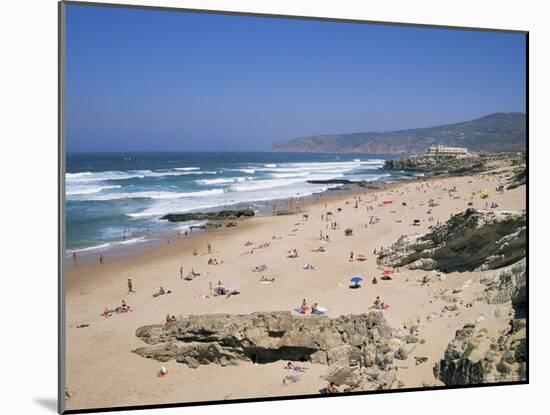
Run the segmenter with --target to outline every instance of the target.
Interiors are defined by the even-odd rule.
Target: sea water
[[[101,252],[114,247],[155,240],[187,229],[198,222],[174,223],[159,219],[165,214],[217,210],[234,206],[247,207],[257,210],[268,201],[313,195],[338,186],[334,184],[310,184],[308,180],[346,179],[376,181],[393,181],[404,177],[404,172],[393,172],[383,169],[384,162],[390,155],[285,153],[267,152],[254,153],[212,152],[172,153],[68,153],[66,160],[66,243],[67,255],[77,252]]]

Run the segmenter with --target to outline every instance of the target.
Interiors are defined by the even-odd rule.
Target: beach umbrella
[[[362,281],[363,279],[360,277],[358,276],[354,276],[356,277],[351,278],[351,282],[358,283]]]

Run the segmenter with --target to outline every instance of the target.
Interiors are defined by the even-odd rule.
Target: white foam
[[[79,183],[96,182],[119,180],[125,180],[135,178],[156,177],[204,174],[215,174],[218,172],[212,171],[197,171],[196,168],[177,168],[179,169],[161,171],[143,170],[117,171],[93,172],[66,173],[66,180],[67,184]]]
[[[239,182],[243,182],[248,180],[252,180],[255,178],[251,177],[247,176],[248,177],[230,177],[226,178],[206,179],[196,180],[195,183],[202,185],[223,184],[227,184]]]
[[[67,185],[66,195],[69,196],[82,195],[98,193],[104,190],[119,188],[122,186],[118,185],[102,185],[104,186],[98,185]]]
[[[129,193],[109,193],[89,196],[83,195],[77,199],[82,200],[105,201],[111,200],[128,199],[137,199],[141,198],[146,199],[154,199],[158,200],[169,199],[194,198],[199,197],[205,197],[224,193],[224,189],[211,189],[207,190],[194,192],[177,192],[155,191],[127,192]]]
[[[277,178],[287,178],[302,177],[306,177],[310,175],[312,173],[308,172],[298,172],[294,173],[269,173],[270,177]]]
[[[253,174],[259,169],[255,168],[250,167],[246,168],[224,168],[223,170],[227,171],[240,172],[246,173],[249,174]]]
[[[175,170],[182,171],[193,171],[200,170],[200,167],[181,167],[179,168],[175,168]]]
[[[90,253],[104,251],[111,247],[119,245],[129,245],[137,243],[146,241],[147,240],[145,236],[140,237],[132,238],[120,241],[112,242],[105,243],[88,247],[81,248],[69,249],[66,252],[66,256],[67,258],[71,257],[73,253]]]
[[[235,185],[230,187],[230,190],[234,192],[246,192],[251,191],[268,189],[276,187],[281,187],[303,182],[303,178],[296,178],[292,179],[270,179],[253,181],[253,182],[240,185]]]

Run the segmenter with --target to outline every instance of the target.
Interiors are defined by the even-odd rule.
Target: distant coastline
[[[452,146],[466,147],[473,152],[513,152],[524,151],[526,147],[526,113],[512,112],[510,113],[495,113],[474,120],[425,128],[421,128],[383,132],[360,132],[348,134],[320,135],[283,140],[273,143],[271,150],[275,152],[328,153],[368,153],[373,154],[382,153],[400,155],[408,155],[423,154],[427,147],[436,144]]]

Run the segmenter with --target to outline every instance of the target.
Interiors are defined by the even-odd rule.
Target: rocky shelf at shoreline
[[[307,183],[312,184],[333,184],[352,185],[356,185],[360,187],[367,188],[377,189],[384,186],[384,183],[380,181],[351,180],[349,179],[326,179],[324,180],[307,180]]]
[[[389,327],[382,313],[376,312],[332,318],[324,316],[298,316],[286,311],[273,312],[259,312],[247,315],[216,314],[208,315],[194,315],[165,324],[144,326],[137,329],[136,336],[149,345],[132,350],[138,355],[162,362],[174,360],[193,368],[208,364],[233,365],[243,362],[266,363],[278,361],[306,361],[328,366],[324,379],[334,382],[348,391],[357,390],[388,389],[395,385],[397,376],[392,364],[394,359],[404,359],[408,355],[403,345],[412,342],[419,342],[414,329],[403,334]]]
[[[232,220],[242,218],[251,217],[255,215],[254,210],[247,208],[246,209],[230,210],[226,210],[211,212],[202,212],[180,213],[176,213],[168,214],[160,218],[162,220],[167,220],[170,222],[182,222],[200,220]]]
[[[526,162],[524,154],[493,153],[495,154],[483,154],[466,157],[440,156],[422,156],[408,157],[385,161],[384,168],[391,170],[413,171],[422,172],[434,175],[465,175],[485,172],[494,168],[505,166],[520,165]]]
[[[526,211],[501,211],[468,209],[464,212],[453,216],[445,223],[434,228],[429,232],[423,235],[402,236],[390,247],[381,251],[377,259],[379,263],[385,266],[400,267],[406,266],[411,269],[438,270],[449,272],[458,270],[493,269],[509,265],[526,256]]]

